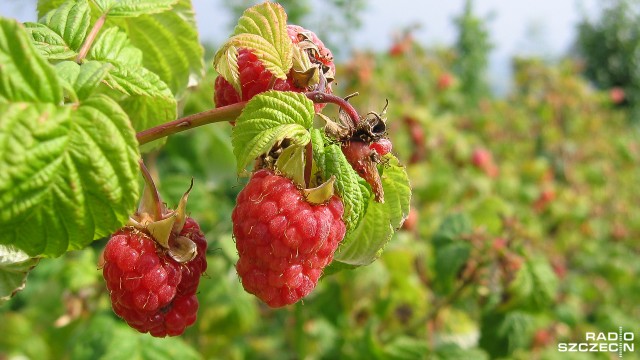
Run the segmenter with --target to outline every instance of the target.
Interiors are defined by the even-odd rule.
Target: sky
[[[494,48],[491,56],[489,76],[497,92],[504,92],[508,84],[509,65],[511,57],[516,54],[525,55],[539,55],[549,58],[559,57],[567,51],[576,35],[576,25],[584,13],[592,15],[597,13],[598,0],[474,0],[474,11],[478,16],[486,18]],[[363,14],[363,27],[353,33],[353,43],[366,48],[378,50],[387,49],[392,41],[392,35],[411,24],[422,24],[414,34],[417,40],[424,44],[451,44],[455,41],[456,31],[452,19],[463,11],[465,0],[369,0],[367,8]],[[221,0],[192,0],[196,13],[198,25],[202,40],[220,44],[228,35],[227,26],[233,21],[225,11],[219,11]],[[0,0],[0,16],[16,18],[21,21],[36,21],[35,8],[35,1],[17,0]]]

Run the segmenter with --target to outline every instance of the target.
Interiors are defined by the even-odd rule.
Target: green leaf
[[[76,339],[70,343],[73,345],[71,358],[81,360],[107,359],[112,360],[170,360],[175,359],[198,360],[202,357],[191,347],[178,337],[157,338],[144,334],[136,332],[112,316],[99,315],[91,318],[87,326],[79,331]]]
[[[38,0],[37,3],[37,8],[38,18],[42,17],[47,13],[59,7],[63,4],[69,0]]]
[[[140,68],[134,71],[122,66],[116,65],[110,72],[105,80],[108,86],[128,95],[128,97],[120,101],[120,105],[128,114],[135,129],[139,131],[173,120],[177,117],[177,103],[164,83],[153,73],[144,68]]]
[[[25,253],[12,246],[8,246],[0,245],[0,304],[8,300],[17,292],[23,289],[25,285],[27,276],[30,270],[38,264],[38,259],[32,258]]]
[[[462,213],[456,213],[446,217],[434,235],[432,240],[437,251],[441,247],[460,240],[463,235],[468,234],[472,232],[472,226],[471,221],[467,215]]]
[[[293,63],[292,57],[293,45],[287,33],[286,26],[287,14],[280,4],[266,2],[247,9],[240,18],[238,24],[234,30],[234,35],[219,49],[214,58],[214,66],[217,72],[227,80],[235,88],[238,93],[242,94],[239,81],[237,62],[237,53],[239,47],[248,49],[259,58],[264,67],[273,74],[276,78],[285,79]]]
[[[469,258],[471,251],[471,243],[459,241],[444,245],[444,246],[437,248],[435,256],[435,284],[438,290],[447,293],[451,291],[456,280],[458,274]]]
[[[45,25],[59,35],[72,50],[78,50],[82,45],[86,37],[91,22],[89,5],[87,0],[70,0],[48,13],[38,22]]]
[[[320,171],[324,171],[325,165],[325,157],[324,150],[326,145],[325,144],[324,136],[321,130],[317,129],[312,129],[310,133],[311,134],[312,150],[313,157],[314,163],[315,169],[314,167],[314,172],[320,169]]]
[[[84,100],[89,97],[107,75],[112,66],[111,64],[106,63],[106,64],[96,61],[88,61],[81,65],[78,64],[72,61],[64,61],[56,65],[56,71],[61,79],[64,79],[72,88],[76,94],[79,100]]]
[[[384,358],[391,360],[419,360],[424,359],[425,354],[428,352],[429,348],[428,344],[424,340],[413,338],[406,336],[400,336],[384,346]]]
[[[89,6],[87,0],[79,0],[77,1],[68,1],[53,9],[40,19],[38,23],[24,23],[27,29],[34,41],[35,46],[45,58],[52,60],[64,60],[76,57],[87,35],[91,19]]]
[[[18,22],[0,17],[0,65],[0,101],[29,101],[36,102],[61,103],[63,99],[62,88],[53,69],[37,51],[25,30]]]
[[[512,352],[520,348],[526,348],[530,341],[533,330],[534,322],[533,317],[529,314],[519,311],[508,312],[498,329],[499,335],[507,339],[509,351]]]
[[[336,189],[343,202],[344,210],[344,219],[348,233],[356,228],[364,215],[366,204],[369,200],[371,192],[360,184],[360,178],[345,157],[341,149],[340,145],[332,144],[324,148],[324,160],[323,177],[328,178],[332,175],[336,175]]]
[[[177,337],[163,338],[158,338],[138,333],[132,334],[132,330],[121,326],[114,335],[110,346],[107,347],[107,351],[102,357],[102,359],[117,360],[128,360],[132,359],[147,360],[171,360],[175,359],[188,360],[198,360],[202,358],[197,351],[188,345],[181,339]]]
[[[139,131],[173,120],[177,117],[177,103],[169,88],[156,74],[141,66],[142,53],[132,45],[125,33],[114,27],[108,29],[97,39],[95,44],[90,51],[87,58],[97,60],[113,65],[103,82],[109,87],[128,96],[118,102],[129,116],[135,129]]]
[[[4,169],[0,177],[0,231],[3,235],[0,243],[14,245],[30,255],[58,256],[68,250],[80,249],[95,239],[105,236],[124,224],[135,207],[138,196],[138,185],[137,178],[139,153],[135,134],[126,115],[114,101],[101,94],[88,99],[79,106],[56,107],[52,105],[17,103],[0,105],[0,111],[3,115],[0,124],[0,168]]]
[[[435,355],[434,359],[439,360],[464,360],[468,359],[481,360],[488,360],[489,356],[485,352],[480,349],[475,348],[465,349],[461,348],[458,344],[452,343],[445,343],[435,348]]]
[[[531,315],[521,311],[514,311],[505,313],[499,312],[496,313],[492,312],[484,314],[481,321],[481,328],[480,333],[479,346],[488,352],[492,358],[501,358],[509,356],[516,350],[528,347],[533,334],[534,326],[534,319]]]
[[[77,56],[77,52],[70,47],[61,36],[43,24],[28,22],[24,24],[33,41],[34,45],[45,58],[52,60],[62,60],[75,58]]]
[[[358,267],[359,266],[346,264],[338,261],[333,261],[323,270],[322,277],[324,277],[329,276],[335,273],[337,273],[344,270],[352,270]]]
[[[532,311],[539,311],[548,307],[552,302],[555,297],[558,286],[558,280],[547,259],[541,256],[534,256],[525,260],[513,279],[507,290],[508,300],[501,308],[508,309],[515,307],[523,308]]]
[[[130,40],[125,32],[114,26],[102,30],[89,51],[87,58],[113,63],[132,68],[140,68],[142,64],[143,53],[139,49],[132,45]]]
[[[314,115],[313,103],[303,94],[292,92],[270,91],[257,95],[249,101],[236,121],[236,125],[233,129],[232,136],[232,143],[237,161],[237,171],[241,172],[252,161],[263,154],[268,153],[275,144],[285,139],[289,139],[291,146],[305,146],[310,140],[309,128],[311,127]]]
[[[109,17],[135,17],[146,14],[152,14],[161,12],[171,10],[172,6],[176,4],[179,0],[97,0],[96,3],[101,11],[107,12]]]
[[[472,225],[471,221],[467,215],[462,213],[455,213],[446,217],[442,222],[432,239],[434,245],[435,257],[435,285],[439,291],[446,293],[450,291],[455,283],[458,274],[469,258],[471,251],[471,244],[463,239],[464,235],[472,232]]]
[[[384,165],[380,165],[382,183],[385,194],[385,203],[377,203],[370,195],[364,216],[357,227],[353,231],[346,235],[334,257],[335,260],[352,265],[367,265],[379,257],[384,247],[391,238],[394,232],[402,223],[408,215],[410,205],[411,191],[408,178],[405,169],[393,155],[387,154],[383,159]]]
[[[132,44],[143,52],[143,66],[158,75],[162,81],[166,83],[173,93],[178,97],[184,92],[189,82],[190,76],[202,77],[204,69],[204,51],[200,43],[195,22],[195,17],[190,0],[181,0],[174,3],[172,10],[150,15],[142,15],[135,18],[113,19],[113,23],[125,30]],[[160,3],[169,2],[164,0]]]

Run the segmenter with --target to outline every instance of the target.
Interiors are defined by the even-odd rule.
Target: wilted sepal
[[[197,253],[197,247],[189,238],[178,236],[183,228],[187,218],[186,209],[188,196],[193,186],[193,179],[189,188],[182,197],[176,210],[167,209],[161,198],[156,186],[150,174],[142,162],[140,162],[141,171],[145,182],[145,189],[138,208],[138,212],[130,217],[129,225],[147,233],[175,260],[179,262],[186,262],[194,258]]]
[[[295,85],[300,88],[306,88],[318,85],[320,77],[319,78],[320,72],[319,65],[313,65],[308,57],[299,46],[292,46],[293,54],[293,65],[291,74]]]
[[[282,151],[275,164],[277,169],[284,175],[290,179],[296,184],[301,186],[305,184],[304,174],[304,170],[306,162],[304,156],[305,146],[288,146]]]
[[[170,247],[167,253],[175,260],[180,263],[184,263],[194,259],[197,254],[197,246],[193,241],[186,237],[182,236],[178,236],[175,240],[171,242]]]
[[[304,195],[307,201],[312,204],[322,204],[327,202],[335,193],[334,188],[334,184],[336,180],[336,177],[332,175],[327,181],[317,187],[303,190]]]

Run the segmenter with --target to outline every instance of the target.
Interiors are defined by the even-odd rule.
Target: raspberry
[[[195,295],[201,274],[206,270],[206,241],[197,223],[188,217],[179,235],[189,238],[196,244],[197,253],[194,259],[181,264],[165,253],[148,234],[131,227],[120,229],[113,235],[105,247],[103,273],[110,295],[114,312],[123,319],[132,327],[141,332],[147,332],[159,337],[181,335],[187,326],[194,324],[199,303]]]
[[[294,303],[306,296],[314,289],[323,270],[332,260],[339,243],[345,235],[345,225],[342,219],[343,206],[339,197],[333,195],[327,203],[319,205],[310,204],[305,199],[303,194],[292,181],[269,170],[264,169],[255,172],[248,184],[238,195],[237,204],[232,214],[233,230],[239,257],[236,268],[246,291],[257,296],[271,307],[280,307]]]
[[[169,304],[175,296],[177,287],[181,280],[181,271],[178,264],[170,259],[161,257],[157,254],[154,241],[147,235],[132,228],[125,228],[115,233],[106,246],[104,256],[105,261],[103,272],[114,306],[118,306],[138,312],[153,312]]]
[[[216,107],[230,105],[244,100],[248,100],[258,94],[269,90],[269,84],[273,75],[262,65],[257,56],[247,49],[241,48],[238,53],[238,61],[239,77],[242,90],[242,98],[229,82],[221,76],[218,76],[215,81],[215,99]],[[274,88],[284,91],[292,90],[294,84],[281,79],[275,79]]]
[[[241,48],[238,52],[238,63],[239,76],[242,92],[241,97],[229,82],[221,76],[216,77],[214,88],[215,88],[214,100],[217,107],[226,106],[251,99],[253,96],[271,89],[270,84],[272,80],[273,76],[263,65],[257,56],[247,49]],[[325,70],[331,74],[335,73],[335,67],[332,54],[317,37],[315,34],[299,26],[293,25],[287,25],[288,34],[294,45],[300,46],[300,42],[308,38],[317,48],[318,52],[308,52],[315,54],[310,58],[313,62],[323,64],[321,70]],[[293,79],[293,68],[289,73],[286,80],[278,79],[274,81],[272,88],[279,91],[285,91],[304,92],[310,89],[296,86]],[[326,104],[314,104],[315,111],[319,113]],[[331,89],[328,83],[324,91],[331,94]]]
[[[123,306],[119,303],[113,302],[113,308],[115,313],[126,320],[131,327],[143,333],[149,332],[154,337],[176,336],[181,335],[187,327],[192,325],[195,321],[199,304],[196,295],[186,295],[184,296],[176,296],[174,300],[167,306],[161,310],[153,312],[143,312],[133,311]]]
[[[390,140],[385,138],[383,138],[375,142],[370,145],[370,148],[378,153],[378,155],[383,156],[390,152],[392,148],[392,144]]]
[[[363,141],[351,140],[342,144],[342,149],[343,153],[355,171],[371,186],[377,201],[382,200],[383,194],[383,189],[380,177],[377,168],[377,164],[379,161],[379,150]],[[380,150],[384,151],[384,147]],[[371,144],[375,145],[376,143]]]
[[[317,48],[317,52],[313,52],[313,56],[316,60],[329,68],[335,74],[335,65],[333,61],[333,56],[331,50],[326,47],[322,41],[318,38],[316,34],[298,25],[287,25],[287,31],[290,39],[292,40],[293,44],[298,44],[305,40],[311,41]]]

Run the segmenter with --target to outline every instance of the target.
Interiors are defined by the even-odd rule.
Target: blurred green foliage
[[[638,26],[640,22],[640,1],[634,0],[611,0],[601,3],[602,9],[600,16],[596,19],[590,19],[584,14],[578,28],[578,36],[576,42],[576,49],[579,55],[584,62],[584,73],[594,84],[603,89],[611,89],[618,92],[620,99],[618,103],[622,105],[630,105],[632,109],[632,120],[637,124],[640,120],[640,30]],[[616,93],[612,92],[612,97]]]

